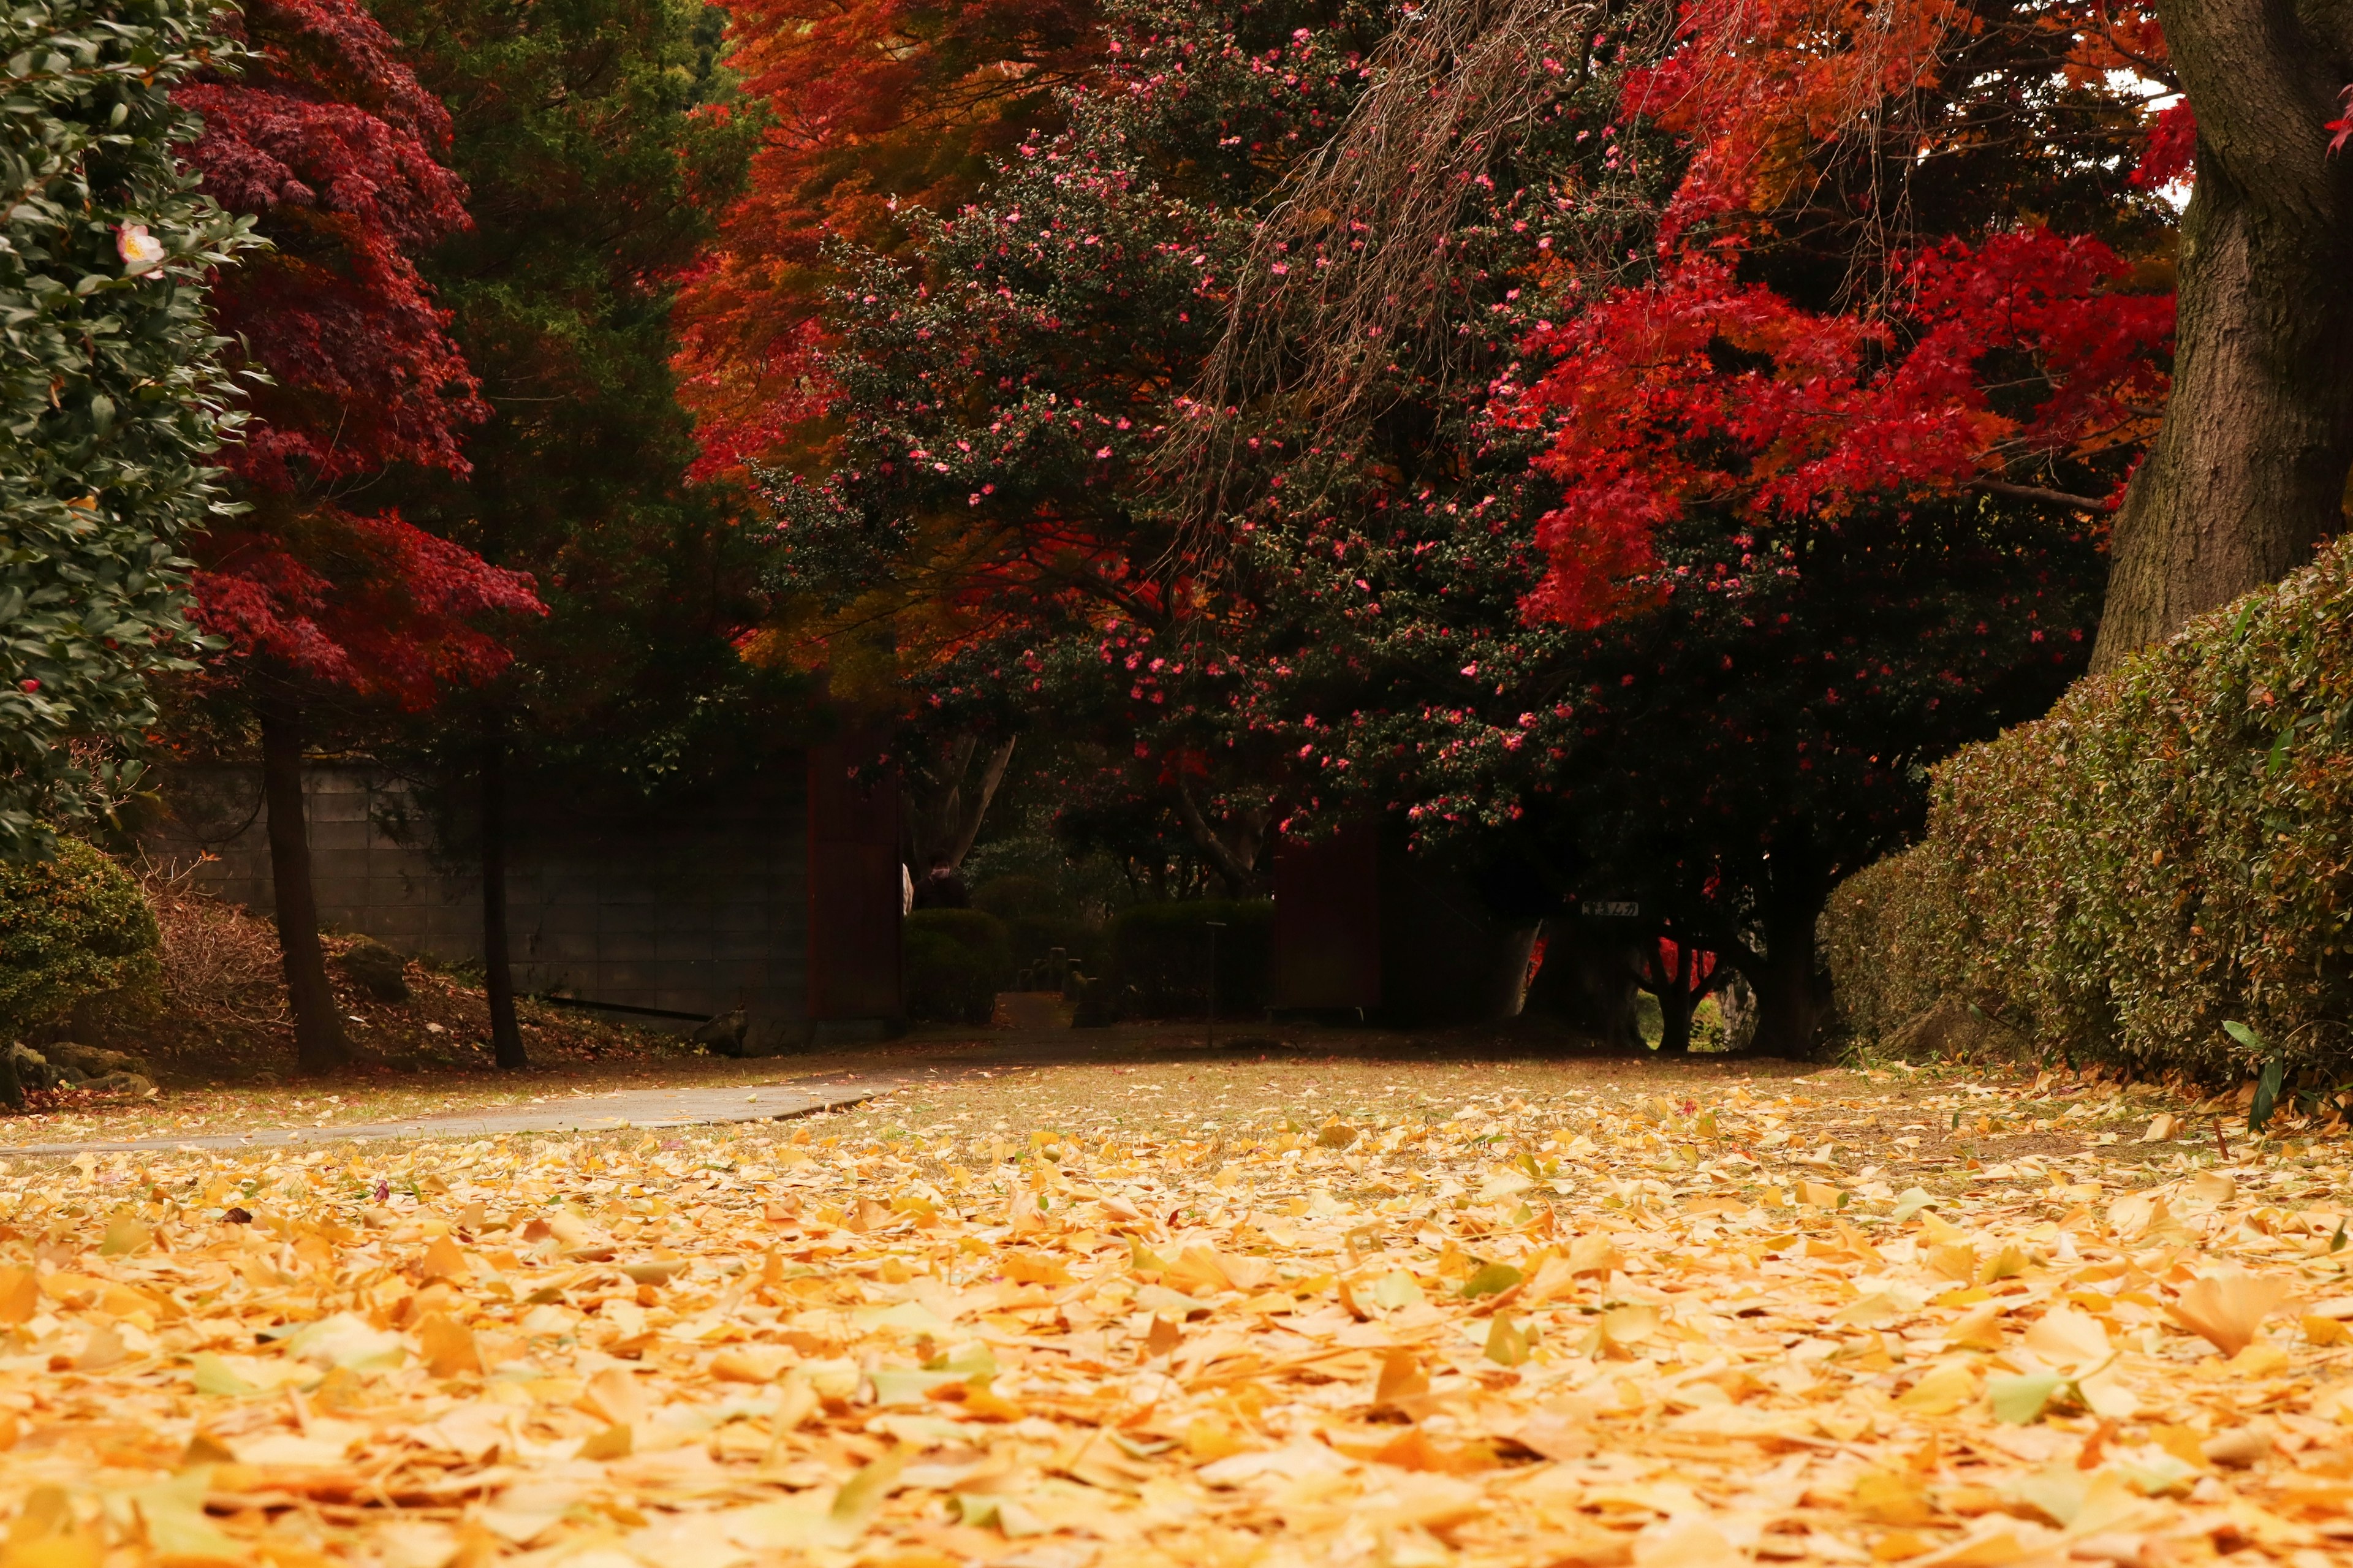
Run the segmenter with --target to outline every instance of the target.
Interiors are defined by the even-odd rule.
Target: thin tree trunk
[[[1251,863],[1245,862],[1211,827],[1186,782],[1180,776],[1175,785],[1180,817],[1205,860],[1227,885],[1229,896],[1239,900],[1265,891],[1265,883]]]
[[[1693,992],[1678,981],[1661,987],[1655,994],[1661,1005],[1662,1031],[1659,1053],[1662,1055],[1688,1054],[1691,1047],[1692,1023],[1696,999]]]
[[[486,984],[494,1061],[501,1069],[522,1070],[530,1066],[516,1015],[509,937],[506,871],[508,830],[505,795],[503,742],[494,733],[484,746],[480,773],[480,862]]]
[[[2179,334],[2173,390],[2158,438],[2129,487],[2114,529],[2114,566],[2091,668],[2099,672],[2190,619],[2306,562],[2316,541],[2340,530],[2353,447],[2353,157],[2329,155],[2323,123],[2334,116],[2353,55],[2353,0],[2158,0],[2168,52],[2199,121],[2195,184],[2179,240]]]
[[[959,868],[974,844],[1016,749],[1016,740],[1008,738],[996,744],[982,757],[978,779],[967,779],[979,744],[976,735],[959,735],[944,755],[926,767],[911,765],[902,776],[903,823],[905,826],[910,864],[920,870],[934,853],[944,856],[952,868]]]
[[[303,732],[300,708],[291,699],[273,698],[257,704],[262,751],[262,776],[278,934],[295,1028],[298,1067],[304,1073],[325,1072],[343,1065],[351,1058],[325,969],[312,881],[302,783]]]

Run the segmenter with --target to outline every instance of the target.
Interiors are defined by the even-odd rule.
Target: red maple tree
[[[1523,345],[1540,373],[1504,401],[1506,420],[1557,429],[1540,468],[1564,483],[1563,500],[1538,525],[1554,570],[1525,607],[1537,617],[1591,626],[1656,594],[1653,535],[1700,505],[1765,538],[1748,559],[1790,572],[1770,532],[1973,491],[2105,513],[2120,496],[2127,458],[2150,434],[2166,392],[2174,308],[2170,289],[2134,291],[2135,268],[2100,236],[2019,220],[1984,175],[1939,175],[1940,165],[2007,164],[1995,181],[2038,177],[2011,143],[2022,129],[2098,114],[2098,137],[2137,117],[2146,138],[2129,184],[2153,191],[2186,169],[2196,134],[2184,104],[2150,113],[2151,97],[2116,84],[2120,73],[2163,69],[2162,38],[2143,8],[2105,4],[1967,7],[1949,0],[1774,0],[1750,7],[1686,0],[1674,46],[1658,66],[1632,72],[1623,100],[1626,158],[1643,157],[1637,132],[1661,132],[1684,162],[1662,213],[1653,276],[1630,280],[1556,276],[1567,321],[1541,326]],[[1841,174],[1859,144],[1893,133],[1924,172],[1858,184]],[[2116,225],[2117,193],[2088,192],[2078,215],[2087,226]],[[1839,288],[1820,289],[1820,254],[1837,255]],[[2075,494],[2051,482],[2063,468],[2099,493]],[[1939,215],[1938,177],[1968,195]],[[1810,282],[1810,301],[1781,275]]]
[[[423,710],[448,682],[480,683],[507,662],[488,617],[541,611],[528,576],[491,566],[464,547],[355,504],[369,479],[402,464],[464,472],[463,432],[486,414],[478,387],[416,267],[414,257],[467,223],[464,184],[438,161],[451,133],[448,114],[397,58],[394,40],[356,0],[257,0],[224,20],[250,52],[241,72],[182,88],[177,100],[204,114],[205,132],[186,153],[207,191],[230,211],[250,216],[274,247],[219,280],[213,297],[220,328],[244,345],[255,417],[248,437],[224,457],[247,509],[193,542],[200,621],[228,646],[218,673],[237,685],[259,719],[278,917],[302,1066],[330,1067],[345,1054],[319,948],[300,784],[305,700],[322,688]]]

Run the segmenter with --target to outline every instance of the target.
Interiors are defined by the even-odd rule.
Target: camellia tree
[[[492,622],[541,612],[530,579],[360,500],[367,486],[391,468],[419,468],[465,473],[464,433],[485,416],[477,384],[416,266],[417,255],[467,225],[462,182],[438,160],[450,136],[448,112],[396,57],[393,37],[354,0],[261,0],[237,14],[244,68],[178,88],[175,100],[204,116],[204,132],[186,153],[206,193],[272,242],[266,258],[224,277],[215,298],[220,322],[268,379],[251,399],[252,424],[228,461],[244,510],[193,541],[201,622],[228,647],[219,668],[259,721],[276,907],[301,1067],[329,1068],[347,1055],[318,939],[301,777],[308,709],[322,696],[422,710],[448,689],[493,678],[510,659]]]
[[[1829,887],[1917,826],[1926,763],[2045,705],[2085,661],[2103,572],[2099,525],[2163,402],[2171,316],[2163,265],[2171,212],[2133,177],[2155,118],[2118,80],[2119,46],[2103,12],[2052,21],[2048,8],[1921,18],[1914,8],[1796,4],[1757,12],[1692,5],[1645,40],[1604,123],[1584,127],[1587,164],[1554,180],[1519,281],[1514,353],[1491,359],[1483,405],[1463,426],[1464,471],[1412,489],[1391,533],[1319,522],[1299,561],[1334,560],[1304,592],[1380,609],[1339,620],[1303,663],[1348,721],[1297,726],[1329,789],[1397,802],[1431,836],[1486,835],[1567,887],[1641,907],[1653,930],[1738,968],[1758,992],[1760,1049],[1808,1050],[1826,1006],[1811,932]],[[1344,191],[1303,196],[1343,223],[1376,222],[1372,202]],[[1362,110],[1369,138],[1414,102],[1393,94]],[[1310,341],[1347,342],[1349,320],[1325,311]],[[1293,373],[1305,386],[1337,379],[1310,353]],[[1912,150],[1900,159],[1872,152],[1883,136]]]
[[[918,713],[943,727],[1015,728],[1027,710],[1099,738],[1218,837],[1388,812],[1485,867],[1514,862],[1525,913],[1560,912],[1583,896],[1640,904],[1650,931],[1738,970],[1758,992],[1765,1048],[1807,1049],[1823,1012],[1811,929],[1830,885],[1916,825],[1927,761],[2043,706],[2084,665],[2103,574],[2101,524],[2166,395],[2171,209],[2137,174],[2158,116],[2121,73],[2135,45],[2105,14],[2019,7],[1920,26],[1910,8],[1789,4],[1749,32],[1713,8],[1600,10],[1462,2],[1399,19],[1122,15],[1103,79],[1071,95],[1067,132],[1027,143],[973,208],[916,231],[913,263],[879,257],[838,300],[837,476],[779,491],[786,585],[837,584],[837,612],[854,619],[864,585],[928,576],[936,655],[914,673]]]
[[[237,421],[206,308],[206,279],[251,244],[248,228],[195,190],[174,158],[197,124],[170,96],[219,50],[209,6],[163,0],[100,4],[55,1],[13,8],[0,23],[11,68],[11,111],[2,132],[14,185],[0,251],[0,308],[8,321],[5,451],[0,451],[0,503],[7,516],[8,549],[0,555],[0,859],[46,857],[54,847],[53,824],[75,820],[138,779],[138,759],[89,753],[137,747],[156,717],[149,683],[158,673],[187,669],[199,650],[188,622],[186,536],[217,520],[227,502],[206,460]]]
[[[728,67],[739,81],[739,111],[756,121],[761,138],[745,192],[719,213],[716,240],[684,281],[678,306],[681,395],[697,417],[701,476],[748,477],[748,466],[810,461],[815,424],[833,392],[825,370],[827,290],[839,281],[827,247],[849,243],[897,253],[908,243],[913,214],[950,212],[979,188],[990,162],[1058,118],[1057,92],[1082,78],[1101,51],[1094,0],[991,0],[947,5],[933,0],[856,0],[845,5],[797,0],[728,0]]]
[[[1155,797],[1229,886],[1240,892],[1263,885],[1271,754],[1243,763],[1215,694],[1229,674],[1216,644],[1249,617],[1251,588],[1240,578],[1192,570],[1202,542],[1183,512],[1163,504],[1152,466],[1219,331],[1227,267],[1248,248],[1248,206],[1267,195],[1290,154],[1327,136],[1356,89],[1351,32],[1293,26],[1271,11],[1246,18],[1150,14],[1120,24],[1103,85],[1070,96],[1071,128],[1022,144],[979,202],[944,219],[913,214],[911,258],[869,252],[837,293],[826,374],[841,389],[831,409],[839,425],[826,479],[778,483],[776,583],[791,608],[774,636],[813,645],[827,658],[879,630],[883,668],[916,684],[918,734],[1008,736],[1049,715],[1058,735],[1111,743],[1132,774],[1108,796]]]

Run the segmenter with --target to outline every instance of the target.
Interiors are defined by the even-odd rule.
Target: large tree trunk
[[[270,698],[257,705],[262,752],[262,776],[278,933],[295,1029],[299,1069],[307,1073],[327,1072],[348,1062],[350,1055],[324,965],[312,881],[301,773],[303,732],[300,708],[290,698]]]
[[[1761,911],[1765,952],[1741,954],[1740,964],[1757,995],[1757,1026],[1751,1047],[1754,1054],[1801,1060],[1811,1058],[1831,1015],[1831,995],[1829,977],[1820,964],[1815,930],[1831,888],[1829,873],[1799,849],[1782,848],[1770,861],[1769,884]]]
[[[2091,668],[2100,671],[2207,611],[2301,565],[2317,541],[2342,527],[2348,470],[2353,470],[2353,156],[2330,156],[2323,124],[2340,111],[2338,96],[2353,73],[2353,0],[2158,0],[2168,51],[2199,123],[2194,192],[2182,223],[2179,257],[2179,323],[2173,391],[2157,442],[2129,487],[2115,526],[2113,572]]]
[[[495,733],[484,747],[480,773],[480,861],[486,984],[494,1062],[501,1069],[520,1070],[530,1066],[519,1028],[511,963],[506,878],[507,834],[503,742]]]

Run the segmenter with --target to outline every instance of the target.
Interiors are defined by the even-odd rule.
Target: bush
[[[1088,996],[1088,1015],[1187,1017],[1204,1016],[1207,1005],[1210,921],[1223,921],[1225,929],[1218,933],[1218,1011],[1222,1017],[1246,1017],[1263,1012],[1271,1001],[1272,900],[1200,900],[1140,904],[1124,910],[1110,923],[1104,973]]]
[[[53,858],[43,862],[0,864],[0,1041],[66,1013],[79,1001],[153,983],[159,978],[157,924],[132,877],[82,840],[61,838]]]
[[[1906,1025],[1936,1007],[1956,970],[1954,959],[1963,922],[1948,875],[1941,875],[1934,848],[1926,845],[1882,860],[1841,883],[1831,895],[1819,929],[1820,947],[1831,974],[1839,1029],[1852,1039],[1884,1046]]]
[[[975,910],[934,909],[915,911],[907,917],[902,932],[902,959],[908,1016],[919,1021],[987,1025],[992,1016],[996,994],[1009,984],[1013,964],[1005,926],[992,915]]]
[[[2275,1054],[2288,1066],[2340,1074],[2353,1061],[2353,551],[2340,543],[2306,570],[2202,619],[2107,676],[2080,683],[2043,719],[1959,753],[1938,769],[1928,834],[1920,847],[1849,884],[1845,972],[1883,971],[1885,984],[1859,985],[1858,1009],[1878,1026],[1932,990],[1953,1000],[1988,998],[2050,1054],[2225,1079]],[[2264,1043],[2251,1047],[2223,1031],[2225,1020],[2245,1021]]]
[[[1009,922],[1022,918],[1052,914],[1061,908],[1062,901],[1056,888],[1044,878],[1025,874],[1011,874],[990,879],[972,889],[971,906]]]
[[[7,322],[8,370],[0,379],[0,510],[7,519],[8,544],[0,560],[0,859],[37,859],[54,843],[50,822],[100,816],[137,782],[139,764],[77,755],[76,740],[137,746],[157,719],[150,682],[160,672],[195,670],[183,534],[209,525],[221,499],[216,471],[205,466],[243,395],[224,372],[204,309],[209,277],[253,241],[249,221],[229,218],[180,170],[174,149],[202,129],[196,116],[173,103],[173,90],[205,65],[234,58],[210,28],[219,12],[199,0],[30,0],[0,16],[11,80],[0,145],[11,193],[0,221],[0,313]],[[152,265],[132,265],[124,246],[152,241]]]

